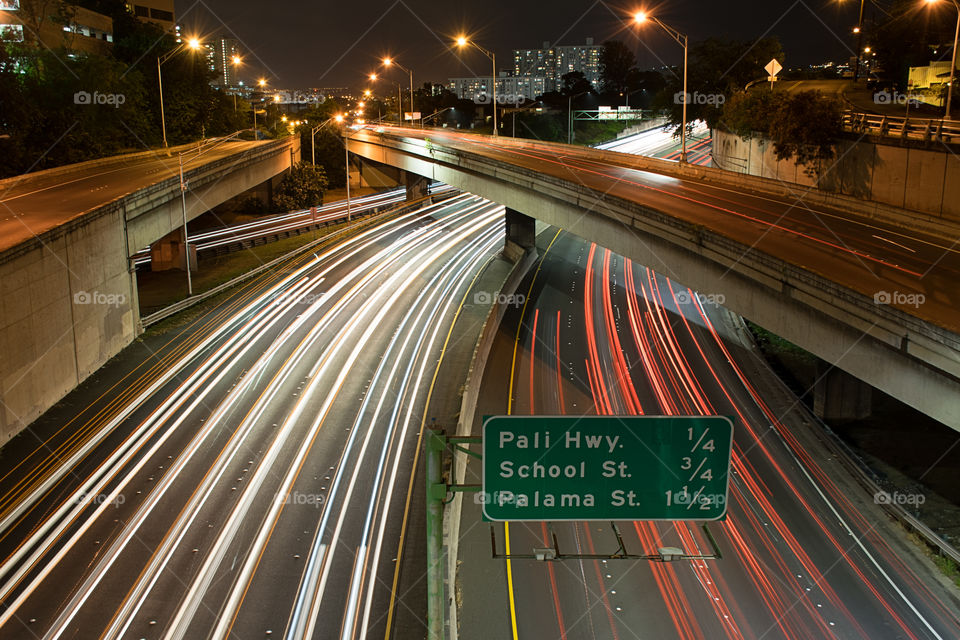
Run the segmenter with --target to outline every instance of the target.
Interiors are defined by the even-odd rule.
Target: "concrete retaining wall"
[[[808,175],[804,167],[793,161],[777,161],[772,143],[764,139],[745,140],[735,135],[721,131],[713,131],[713,155],[718,166],[723,169],[869,200],[926,214],[946,221],[960,222],[960,157],[946,148],[935,150],[875,143],[870,141],[844,141],[839,146],[836,161],[826,166],[820,179]]]
[[[3,264],[0,280],[0,351],[3,355],[0,369],[0,444],[14,436],[135,338],[139,319],[134,274],[129,270],[121,205],[83,225],[45,239],[43,243]]]

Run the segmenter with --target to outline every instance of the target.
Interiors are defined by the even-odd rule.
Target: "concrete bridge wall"
[[[669,270],[678,282],[701,292],[723,293],[728,308],[796,344],[854,376],[960,431],[960,337],[847,289],[809,271],[648,207],[598,193],[573,181],[550,177],[502,162],[432,144],[429,149],[423,144],[408,143],[396,136],[380,136],[375,139],[350,139],[351,152],[416,173],[482,196],[598,244],[658,271]]]
[[[129,344],[141,333],[135,275],[131,257],[135,252],[182,226],[179,178],[162,182],[110,203],[0,254],[0,419],[0,443],[14,436]],[[299,138],[293,138],[202,166],[188,173],[187,213],[188,220],[288,169],[299,157]]]

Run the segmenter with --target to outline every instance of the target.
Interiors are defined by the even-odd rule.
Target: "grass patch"
[[[814,355],[783,338],[749,321],[746,321],[749,328],[753,334],[758,345],[764,352],[770,355],[787,355],[800,360],[815,364],[817,359]]]
[[[938,554],[934,556],[933,560],[942,573],[946,576],[960,589],[960,567],[949,557]]]
[[[295,250],[315,240],[337,232],[352,223],[343,222],[322,228],[316,232],[310,232],[232,253],[202,260],[197,271],[191,272],[194,295],[206,292],[258,267]],[[186,274],[178,269],[160,272],[139,272],[137,276],[141,315],[147,315],[164,308],[187,297]]]

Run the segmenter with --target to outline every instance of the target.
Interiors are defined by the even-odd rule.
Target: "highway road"
[[[719,544],[723,559],[665,563],[629,560],[509,561],[505,579],[463,586],[463,600],[510,611],[499,628],[464,634],[462,638],[667,639],[955,639],[960,637],[960,596],[935,578],[938,571],[857,485],[824,444],[810,414],[783,388],[753,350],[744,325],[710,297],[700,296],[641,266],[569,234],[552,231],[540,235],[541,262],[517,291],[527,296],[524,306],[510,308],[500,329],[484,381],[481,409],[484,413],[595,415],[729,415],[736,423],[728,520],[708,525]],[[548,546],[555,531],[562,554],[611,554],[618,548],[609,523],[514,523],[495,525],[500,550],[529,555],[534,547]],[[711,547],[698,525],[680,523],[620,522],[628,553],[649,554],[664,546],[677,546],[692,554],[711,554]],[[460,557],[465,562],[505,563],[483,550]]]
[[[891,225],[803,202],[804,190],[799,187],[795,197],[778,197],[708,185],[694,179],[683,179],[633,168],[631,156],[624,154],[622,164],[597,150],[442,131],[384,127],[356,131],[351,137],[377,143],[379,131],[442,145],[584,185],[599,193],[647,206],[684,221],[700,225],[730,239],[813,272],[840,285],[874,298],[880,292],[897,292],[903,295],[891,306],[954,332],[960,332],[960,249],[958,238],[902,229]],[[647,266],[669,275],[671,265],[660,263]],[[625,226],[624,233],[637,233]]]
[[[263,144],[259,142],[232,141],[216,146],[211,146],[200,156],[196,156],[197,145],[186,145],[171,149],[173,155],[167,156],[160,151],[149,157],[126,160],[121,156],[108,163],[92,162],[77,166],[78,171],[65,174],[58,170],[43,171],[4,180],[0,188],[0,251],[10,248],[96,208],[151,185],[179,175],[178,151],[184,151],[184,169],[189,170],[248,150]]]
[[[682,150],[681,140],[674,136],[671,128],[656,128],[597,145],[593,148],[603,150],[665,159],[679,162]],[[688,151],[688,163],[700,166],[712,166],[712,135],[705,122],[696,121],[687,139]]]
[[[108,367],[97,374],[108,388],[85,406],[73,395],[61,411],[72,417],[6,446],[0,469],[0,640],[263,638],[384,638],[390,618],[394,638],[422,637],[423,597],[419,571],[400,575],[401,540],[423,540],[410,530],[416,452],[438,371],[450,345],[452,330],[471,286],[503,246],[503,208],[465,194],[373,226],[368,223],[341,241],[326,243],[241,292],[165,347],[123,376]]]

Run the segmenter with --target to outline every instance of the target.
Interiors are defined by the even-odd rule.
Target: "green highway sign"
[[[630,520],[719,520],[726,515],[733,428],[730,418],[714,416],[488,416],[483,423],[482,497],[484,518],[493,521]]]

